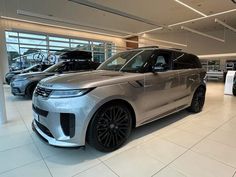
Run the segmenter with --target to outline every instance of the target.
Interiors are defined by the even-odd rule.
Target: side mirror
[[[166,64],[160,63],[156,63],[152,68],[152,72],[154,73],[159,72],[163,72],[167,70],[168,69],[168,65]]]

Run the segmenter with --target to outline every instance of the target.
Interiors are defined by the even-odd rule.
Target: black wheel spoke
[[[97,116],[97,120],[98,119],[96,128],[97,138],[98,142],[103,146],[107,148],[114,148],[121,145],[124,142],[128,135],[130,131],[129,129],[131,128],[130,115],[128,111],[118,106],[112,106],[106,109],[105,109],[103,113]]]

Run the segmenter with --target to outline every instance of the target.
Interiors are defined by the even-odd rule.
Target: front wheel
[[[122,146],[128,138],[131,132],[132,126],[132,116],[130,110],[123,104],[117,103],[113,103],[115,104],[107,104],[103,106],[96,112],[91,121],[88,130],[88,137],[87,137],[89,144],[96,148],[97,150],[105,152],[110,152],[115,150]]]
[[[193,96],[192,101],[190,106],[187,110],[191,112],[197,113],[201,111],[204,105],[205,101],[205,93],[206,91],[204,87],[199,87],[195,92]]]

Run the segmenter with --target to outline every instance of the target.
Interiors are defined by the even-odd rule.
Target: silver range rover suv
[[[186,108],[190,111],[196,113],[201,111],[204,105],[206,88],[205,78],[206,74],[199,61],[197,56],[176,50],[153,48],[140,48],[119,53],[102,63],[98,69],[94,71],[55,76],[42,80],[34,91],[33,100],[34,119],[32,125],[34,130],[51,145],[66,147],[84,146],[86,141],[97,149],[101,151],[107,152],[115,150],[122,146],[130,135],[132,128],[151,122]]]

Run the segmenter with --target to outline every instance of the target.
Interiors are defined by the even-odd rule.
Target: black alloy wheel
[[[205,101],[205,88],[203,87],[199,87],[194,94],[191,105],[188,109],[191,113],[192,112],[197,113],[201,111],[204,105]]]
[[[121,104],[110,104],[104,106],[97,111],[94,116],[90,124],[89,128],[88,139],[89,143],[93,146],[98,150],[105,152],[110,152],[115,150],[122,146],[130,135],[132,127],[132,119],[130,111],[125,105]]]

